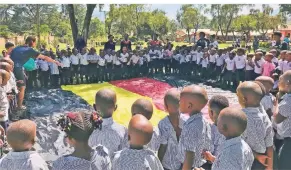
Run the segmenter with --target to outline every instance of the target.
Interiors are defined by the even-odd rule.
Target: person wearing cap
[[[124,35],[124,40],[121,41],[121,45],[120,49],[122,52],[122,49],[124,46],[127,47],[127,48],[130,52],[132,50],[131,45],[132,45],[130,40],[128,39],[129,35],[127,34]]]
[[[272,35],[274,35],[274,39],[276,42],[275,47],[280,50],[287,50],[288,49],[288,45],[284,40],[283,42],[281,41],[282,33],[278,31],[277,31]]]
[[[112,40],[114,40],[114,36],[113,35],[109,35],[108,38],[109,39],[108,42],[105,43],[104,48],[105,51],[109,49],[111,50],[115,50],[115,45],[117,44]]]
[[[204,49],[204,48],[209,46],[210,42],[209,40],[205,38],[205,33],[204,32],[200,32],[199,35],[200,38],[197,42],[195,46],[196,46],[196,48],[199,46],[203,47],[201,48]]]

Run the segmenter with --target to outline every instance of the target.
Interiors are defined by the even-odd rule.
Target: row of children
[[[116,103],[117,99],[115,92],[109,89],[103,89],[97,92],[94,106],[96,113],[88,113],[88,111],[82,111],[75,113],[69,113],[59,120],[58,124],[66,134],[67,142],[75,149],[72,154],[63,156],[55,161],[52,168],[56,170],[76,169],[81,170],[85,169],[142,170],[150,169],[155,170],[190,170],[194,169],[231,170],[240,169],[244,170],[273,169],[285,170],[290,168],[291,134],[291,98],[291,71],[287,71],[280,77],[279,84],[280,92],[275,100],[269,92],[274,82],[270,77],[260,76],[254,81],[246,81],[240,84],[237,89],[237,96],[242,109],[229,107],[228,99],[223,96],[214,96],[208,101],[207,91],[199,86],[193,85],[185,87],[181,92],[176,89],[169,90],[164,97],[165,107],[169,115],[159,122],[158,127],[154,128],[149,121],[153,113],[153,105],[149,100],[139,99],[133,103],[131,109],[132,115],[128,129],[113,121],[112,116],[117,107]],[[35,151],[30,151],[33,145],[36,134],[36,126],[32,121],[22,120],[11,124],[7,131],[7,141],[14,150],[0,160],[0,169],[9,170],[18,170],[47,169],[47,165]],[[208,103],[209,115],[214,124],[211,124],[205,119],[201,111]],[[276,141],[279,135],[284,145],[278,145]],[[275,143],[273,129],[276,129]],[[278,158],[275,152],[280,149]]]

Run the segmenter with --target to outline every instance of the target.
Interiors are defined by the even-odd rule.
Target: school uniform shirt
[[[193,49],[190,53],[192,57],[192,61],[196,62],[197,60],[197,51],[193,51]]]
[[[137,55],[133,55],[130,59],[128,63],[129,66],[131,61],[134,65],[138,63],[139,59],[139,56]]]
[[[283,73],[284,73],[289,70],[291,70],[291,62],[285,61],[283,63],[283,70],[282,68]]]
[[[271,77],[272,75],[271,74],[275,69],[276,67],[274,63],[270,62],[264,62],[263,67],[263,71],[262,75],[264,76],[268,76]]]
[[[112,63],[113,61],[113,56],[111,55],[105,55],[105,59],[107,63]]]
[[[281,71],[283,71],[283,68],[284,60],[280,59],[278,62],[278,69]]]
[[[62,68],[69,68],[71,63],[70,60],[70,58],[68,57],[62,57],[61,64],[62,64]]]
[[[270,109],[271,109],[272,113],[274,110],[274,102],[273,102],[275,99],[275,97],[270,93],[266,94],[261,100],[261,102],[260,102],[264,109],[266,111]]]
[[[261,59],[257,61],[257,64],[261,67],[257,67],[256,63],[255,65],[255,60],[254,63],[255,67],[254,68],[254,72],[257,74],[262,74],[262,71],[263,65],[265,61],[264,59]]]
[[[101,56],[99,56],[96,54],[90,55],[92,54],[88,54],[87,57],[87,59],[88,61],[93,63],[97,63],[100,57]]]
[[[185,60],[185,55],[180,55],[179,58],[180,64],[187,62]]]
[[[116,54],[113,59],[113,64],[116,65],[121,65],[121,61],[120,60],[118,56],[117,58]]]
[[[8,114],[9,106],[9,102],[8,100],[6,91],[5,86],[3,87],[4,86],[0,86],[0,112],[4,112],[5,116],[0,118],[0,122],[3,122],[8,120]]]
[[[277,57],[273,57],[271,61],[272,63],[277,64],[278,64],[278,58]]]
[[[212,170],[251,170],[251,169],[254,159],[253,153],[251,149],[247,143],[239,136],[231,139],[226,140],[221,146],[218,155],[212,165]]]
[[[207,68],[209,63],[208,58],[203,58],[201,62],[202,68]]]
[[[186,63],[190,62],[192,57],[191,55],[186,55],[185,60]]]
[[[244,55],[242,56],[235,56],[234,58],[236,69],[241,69],[245,68],[246,62],[246,56]]]
[[[164,168],[174,170],[178,170],[181,166],[181,164],[179,160],[176,156],[178,154],[179,148],[179,141],[177,138],[175,130],[170,121],[169,117],[167,116],[159,122],[158,126],[160,133],[160,143],[164,145],[167,145],[167,148],[165,154],[163,158],[162,164]],[[179,126],[182,130],[183,124],[187,121],[180,117]]]
[[[216,54],[212,55],[210,55],[209,58],[209,62],[211,63],[215,63],[216,59],[218,55]]]
[[[112,170],[164,170],[160,161],[154,152],[149,149],[146,148],[138,150],[136,149],[126,148],[122,150],[115,153],[114,159],[112,161]]]
[[[38,62],[37,62],[41,71],[48,71],[49,68],[48,63],[47,61],[42,60],[38,60]]]
[[[146,56],[140,56],[139,59],[138,63],[141,67],[144,63],[145,61],[146,63],[147,58],[146,60]]]
[[[109,150],[109,155],[111,159],[113,157],[113,153],[123,149],[126,145],[128,140],[127,131],[127,129],[123,126],[119,124],[114,122],[112,117],[110,118],[103,119],[102,127],[101,131],[100,129],[95,129],[91,135],[89,139],[89,146],[93,147],[98,145],[100,144],[104,146]]]
[[[157,58],[155,50],[149,50],[149,54],[151,58],[152,59],[156,59]]]
[[[202,52],[198,52],[197,55],[197,57],[196,64],[200,65],[200,62],[203,57],[203,53]]]
[[[87,54],[84,54],[80,56],[80,64],[83,65],[88,65],[89,63],[88,64]]]
[[[10,152],[6,155],[0,160],[0,169],[3,170],[48,170],[47,164],[46,163],[36,151],[26,151],[22,152]]]
[[[108,155],[108,151],[104,146],[100,145],[99,145],[96,147],[92,148],[91,159],[92,160],[87,160],[80,158],[68,155],[67,156],[63,156],[59,158],[55,161],[53,163],[53,170],[111,170],[111,164],[110,159]]]
[[[146,60],[144,61],[150,62],[151,61],[150,56],[149,54],[145,54],[144,56]]]
[[[282,122],[283,123],[277,124],[277,130],[278,134],[284,138],[286,138],[291,137],[291,94],[286,94],[282,97],[282,101],[279,104],[278,109],[279,107],[279,113],[283,116],[287,118]]]
[[[59,75],[59,69],[57,64],[53,63],[49,63],[50,71],[51,75]]]
[[[251,66],[251,64],[250,66],[248,60],[246,60],[246,70],[254,70],[253,66],[252,68]],[[252,59],[252,63],[255,64],[253,60]]]
[[[221,145],[225,140],[225,136],[221,134],[218,130],[217,126],[214,124],[212,124],[211,127],[211,137],[213,148],[212,154],[215,156],[217,156],[219,152],[219,148]]]
[[[227,58],[225,61],[226,65],[226,69],[229,71],[233,71],[235,62],[234,59]]]
[[[120,58],[119,58],[122,63],[126,63],[128,60],[129,54],[127,53],[125,54],[121,53],[120,56]]]
[[[81,55],[79,53],[76,55],[72,54],[70,57],[70,62],[71,60],[72,65],[79,65],[79,63]]]
[[[9,80],[6,86],[5,85],[5,89],[6,93],[11,93],[13,89],[17,95],[18,91],[18,90],[15,76],[13,72],[10,72],[11,75]]]
[[[225,55],[220,55],[222,56],[217,56],[216,59],[216,66],[220,66],[219,67],[223,65],[224,64],[225,56]]]
[[[154,53],[155,51],[156,58],[162,59],[163,57],[162,52],[159,50],[155,50]]]
[[[181,163],[183,163],[185,159],[186,151],[190,151],[195,153],[192,167],[201,167],[205,162],[206,164],[206,160],[203,159],[202,155],[203,151],[207,150],[210,151],[212,150],[211,139],[211,129],[209,123],[203,118],[202,113],[198,113],[198,114],[193,115],[184,123],[181,134],[179,144],[179,152],[177,155],[180,162]]]
[[[274,132],[273,134],[272,124],[267,114],[261,112],[259,108],[257,107],[248,107],[241,110],[246,113],[247,117],[247,125],[246,129],[242,135],[242,137],[251,148],[253,150],[258,153],[263,154],[266,152],[266,148],[272,146],[273,146],[273,140]]]
[[[175,56],[173,57],[176,61],[180,61],[180,57],[183,55],[179,54],[175,54],[177,55],[173,55]]]
[[[106,59],[104,57],[100,57],[98,61],[98,65],[103,67],[104,65],[105,67]]]

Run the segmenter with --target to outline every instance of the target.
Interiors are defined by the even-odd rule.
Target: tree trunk
[[[94,9],[96,6],[96,4],[87,4],[86,16],[85,16],[83,28],[82,33],[84,39],[86,44],[87,44],[87,42],[89,30],[91,19]]]
[[[189,44],[191,44],[190,39],[190,31],[191,30],[187,29],[188,38],[189,42]]]
[[[78,29],[75,15],[74,11],[74,7],[73,4],[68,4],[67,7],[69,15],[70,21],[72,32],[74,44],[75,44],[76,40],[77,42],[78,34]]]
[[[40,13],[39,4],[36,4],[36,15],[37,29],[37,37],[38,39],[37,48],[40,49]]]

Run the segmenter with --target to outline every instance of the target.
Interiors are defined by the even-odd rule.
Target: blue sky
[[[171,19],[176,19],[176,14],[178,9],[179,10],[181,6],[181,4],[154,4],[150,5],[151,10],[158,9],[164,10],[165,11],[167,16]],[[99,13],[99,9],[96,9],[93,14],[93,16],[100,18],[98,19],[104,20],[104,14],[100,12]],[[274,9],[274,12],[272,13],[277,14],[279,11],[279,5],[277,4],[273,4],[269,5]],[[249,8],[243,8],[241,12],[239,13],[244,14],[248,14],[249,12]],[[253,8],[261,9],[262,7],[262,5],[260,4],[256,4]],[[210,17],[209,14],[208,17]]]

